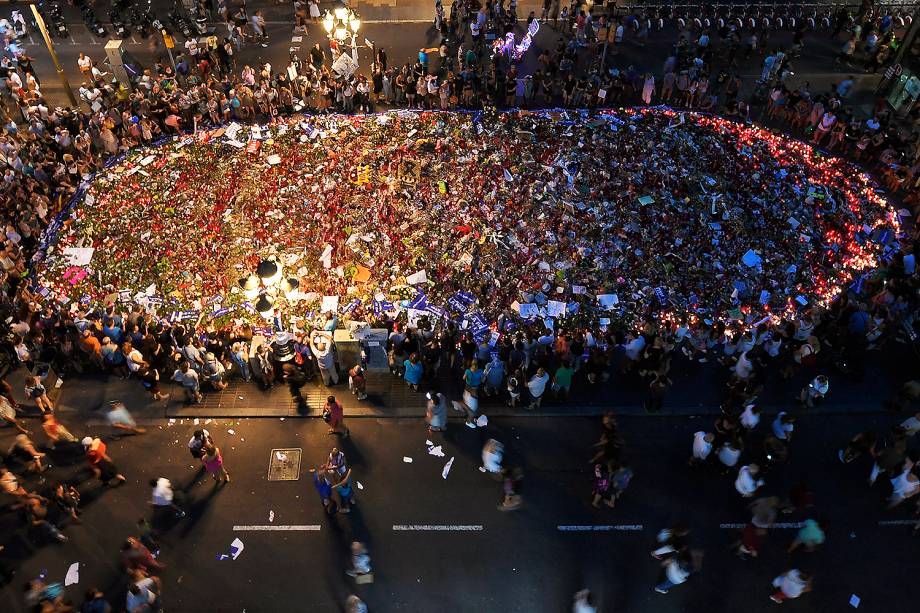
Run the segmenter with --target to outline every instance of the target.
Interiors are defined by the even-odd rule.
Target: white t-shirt
[[[528,390],[533,397],[536,398],[541,397],[545,390],[546,385],[549,380],[549,374],[544,374],[541,378],[535,375],[528,381]]]
[[[689,572],[685,569],[675,560],[671,558],[665,567],[667,579],[674,584],[680,584],[686,581],[689,576]]]
[[[740,470],[735,483],[736,490],[744,497],[750,497],[756,492],[758,485],[755,479],[750,473],[748,466],[743,466]]]
[[[720,447],[718,454],[718,458],[726,467],[734,467],[737,463],[741,454],[740,450],[727,444]]]
[[[174,493],[171,486],[171,482],[167,479],[162,477],[157,479],[156,486],[152,489],[151,501],[154,506],[169,506],[173,501],[174,497]]]
[[[760,415],[753,412],[754,406],[756,405],[748,405],[740,416],[740,420],[743,427],[750,430],[756,427],[760,420]]]
[[[800,576],[798,569],[792,569],[781,577],[779,588],[787,598],[797,598],[802,594],[807,584]]]
[[[709,455],[712,449],[712,443],[705,440],[706,433],[702,431],[699,431],[694,434],[693,449],[693,457],[704,461]]]
[[[153,579],[148,577],[135,583],[140,589],[139,593],[136,595],[128,591],[126,601],[126,610],[130,613],[143,605],[154,602],[156,596],[151,589],[154,585]]]
[[[143,361],[143,356],[141,352],[137,349],[133,348],[131,352],[127,356],[127,363],[128,369],[132,372],[136,372],[139,370],[140,366]]]
[[[903,430],[904,429],[907,436],[912,436],[918,432],[920,432],[920,419],[915,415],[902,422],[900,426]]]

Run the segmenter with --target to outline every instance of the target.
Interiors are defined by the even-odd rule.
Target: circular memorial
[[[305,317],[326,310],[359,319],[407,308],[410,318],[466,318],[468,328],[481,333],[497,318],[565,318],[586,323],[631,322],[644,317],[745,324],[829,301],[898,251],[899,217],[875,188],[871,178],[844,160],[823,155],[802,142],[716,117],[661,109],[621,109],[590,112],[559,111],[488,114],[396,112],[364,116],[293,117],[266,126],[230,125],[140,147],[112,162],[83,187],[45,236],[37,260],[35,281],[45,295],[77,309],[82,305],[119,302],[157,308],[162,316],[224,325],[235,319],[264,322],[252,298],[261,291],[276,316]],[[286,287],[255,287],[251,273],[265,260],[279,264],[278,277],[298,281]]]

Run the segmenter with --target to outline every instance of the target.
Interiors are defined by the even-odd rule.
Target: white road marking
[[[771,529],[798,529],[804,526],[804,522],[779,522],[771,525]],[[748,524],[744,523],[723,523],[718,526],[722,529],[742,529]]]
[[[896,526],[913,525],[917,523],[917,520],[882,520],[878,521],[878,526]]]
[[[483,525],[468,525],[450,524],[432,525],[426,524],[422,525],[418,524],[410,525],[392,525],[393,531],[450,531],[473,532],[483,531]]]
[[[232,527],[234,532],[243,531],[321,531],[321,525],[236,525]]]
[[[641,524],[617,524],[615,525],[557,525],[557,530],[564,532],[596,532],[619,531],[643,531],[645,527]]]

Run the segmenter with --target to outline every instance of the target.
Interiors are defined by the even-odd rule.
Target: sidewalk
[[[338,385],[328,388],[316,379],[301,389],[310,411],[304,415],[299,414],[286,386],[280,384],[268,391],[262,391],[253,383],[234,379],[225,391],[205,392],[202,404],[186,405],[181,387],[164,381],[163,389],[172,394],[168,401],[153,402],[137,381],[87,374],[65,380],[55,404],[61,414],[92,420],[101,418],[101,409],[112,400],[124,401],[136,418],[145,420],[175,417],[318,417],[327,396],[333,395],[343,404],[346,416],[384,418],[423,417],[425,413],[425,394],[411,391],[402,380],[387,373],[368,373],[368,400],[358,401],[348,390],[347,375],[344,371]],[[890,341],[882,351],[870,352],[866,358],[865,373],[860,381],[841,374],[825,363],[786,382],[773,371],[767,373],[765,388],[758,403],[766,413],[798,409],[797,394],[817,373],[829,375],[831,386],[827,401],[808,412],[826,414],[858,414],[884,411],[882,404],[905,381],[916,376],[916,357],[911,348]],[[642,407],[647,385],[636,375],[622,375],[615,364],[608,382],[590,386],[580,371],[575,377],[569,401],[556,401],[549,390],[540,409],[508,408],[503,401],[480,397],[480,413],[490,416],[554,416],[595,415],[611,410],[625,415],[648,415]],[[666,397],[663,410],[651,416],[689,416],[717,414],[729,376],[728,369],[712,361],[705,364],[690,362],[681,355],[675,355],[670,376],[674,383]],[[453,399],[462,395],[459,371],[449,372],[445,364],[431,387]],[[21,368],[8,376],[17,398],[25,407],[31,405],[21,396],[25,370]]]

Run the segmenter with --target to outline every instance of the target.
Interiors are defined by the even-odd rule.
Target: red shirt
[[[98,446],[89,448],[86,453],[86,457],[90,464],[96,464],[102,460],[105,455],[107,447],[106,447],[105,443],[100,440]]]

